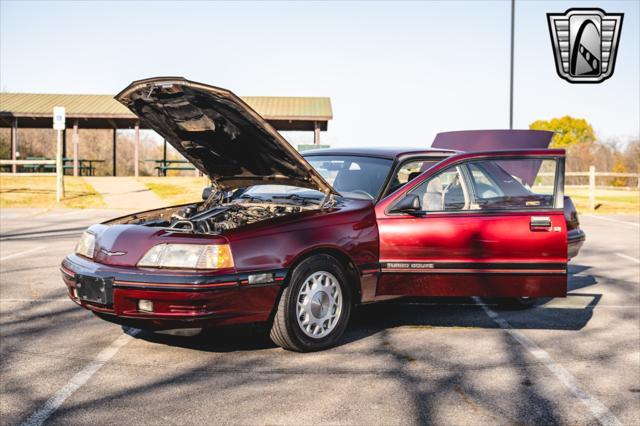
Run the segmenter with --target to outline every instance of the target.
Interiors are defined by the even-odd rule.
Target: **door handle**
[[[532,229],[550,228],[551,226],[551,218],[548,216],[531,216],[530,223],[531,230]]]

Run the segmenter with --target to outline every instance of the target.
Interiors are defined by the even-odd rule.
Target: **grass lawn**
[[[634,190],[596,189],[596,206],[600,206],[594,211],[590,211],[589,206],[589,196],[588,189],[567,187],[565,195],[569,195],[576,206],[577,210],[581,213],[623,214],[640,214],[640,191]]]
[[[141,177],[137,179],[155,193],[161,199],[167,201],[170,205],[201,201],[202,189],[209,184],[208,178],[204,177]]]
[[[95,208],[106,207],[102,197],[81,177],[65,177],[65,196],[60,205],[56,204],[56,184],[55,177],[51,176],[34,177],[28,176],[1,176],[0,181],[0,208],[20,207],[51,208],[63,207],[68,208]]]

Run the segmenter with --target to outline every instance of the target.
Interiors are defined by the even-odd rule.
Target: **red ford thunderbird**
[[[63,259],[61,271],[70,299],[108,321],[150,330],[211,327],[252,322],[269,322],[274,343],[294,351],[316,351],[336,344],[347,327],[353,305],[407,296],[473,296],[505,298],[526,306],[533,298],[567,295],[567,260],[577,253],[584,239],[571,201],[563,195],[564,150],[531,149],[467,152],[439,149],[323,149],[300,154],[258,114],[230,91],[178,78],[154,78],[133,83],[116,97],[211,179],[212,186],[204,190],[202,202],[137,213],[90,227],[82,236],[74,252]]]

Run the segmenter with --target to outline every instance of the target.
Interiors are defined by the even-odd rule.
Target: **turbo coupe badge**
[[[612,76],[614,69],[621,28],[624,14],[608,14],[601,9],[573,8],[568,10],[563,14],[551,13],[547,14],[550,35],[553,48],[557,72],[560,77],[571,83],[600,83]]]

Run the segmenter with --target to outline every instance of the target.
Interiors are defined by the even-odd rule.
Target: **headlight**
[[[146,253],[138,263],[138,266],[145,267],[168,268],[212,269],[221,269],[232,268],[234,264],[230,248],[228,244],[216,245],[178,244],[161,244],[153,247]]]
[[[80,240],[77,244],[75,248],[75,253],[91,259],[93,259],[94,255],[95,245],[95,234],[85,231],[82,235]]]

